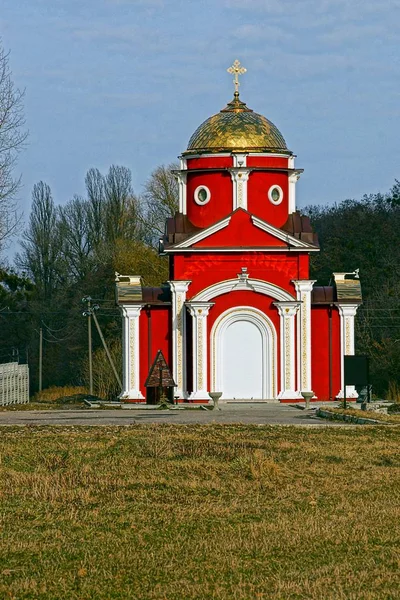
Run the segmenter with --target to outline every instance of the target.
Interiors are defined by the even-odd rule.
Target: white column
[[[192,336],[193,382],[193,390],[189,397],[189,400],[209,400],[207,385],[208,373],[208,343],[207,320],[208,314],[210,309],[214,303],[202,302],[195,302],[185,304],[192,318]]]
[[[121,307],[123,318],[123,389],[120,397],[124,399],[135,399],[145,400],[140,390],[139,331],[139,319],[141,310],[144,305],[122,305]]]
[[[315,280],[297,280],[293,282],[295,286],[297,295],[297,299],[300,303],[300,308],[297,323],[297,396],[301,398],[301,392],[304,391],[312,392],[311,370],[312,361],[311,348],[311,293]]]
[[[300,174],[297,172],[293,173],[289,176],[289,196],[288,211],[290,215],[296,211],[296,184],[300,177]]]
[[[354,355],[355,351],[354,324],[354,320],[359,304],[338,304],[337,305],[340,317],[340,331],[341,353],[341,389],[337,397],[342,399],[344,396],[344,355]],[[346,398],[358,398],[358,394],[355,388],[352,384],[351,386],[346,386]]]
[[[188,171],[184,170],[176,173],[176,177],[178,181],[179,199],[179,212],[187,215],[187,172]],[[186,169],[186,161],[180,161],[185,163],[185,167],[181,167]]]
[[[280,364],[281,380],[280,391],[278,395],[278,399],[295,399],[297,396],[295,383],[296,383],[295,345],[295,316],[299,307],[299,302],[282,301],[273,303],[278,309],[280,317]]]
[[[176,385],[175,395],[182,399],[186,397],[187,393],[186,378],[186,312],[184,308],[186,293],[191,281],[169,281],[172,294],[172,353],[173,375]]]

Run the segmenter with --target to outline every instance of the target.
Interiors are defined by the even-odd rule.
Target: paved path
[[[256,403],[252,404],[222,404],[220,411],[193,410],[171,410],[121,409],[101,410],[91,409],[73,410],[69,409],[44,411],[20,411],[0,412],[0,425],[120,425],[125,426],[133,424],[165,423],[188,424],[218,423],[225,424],[231,423],[254,424],[270,424],[320,426],[350,426],[342,423],[320,419],[315,416],[315,410],[302,410],[288,405],[277,404]]]

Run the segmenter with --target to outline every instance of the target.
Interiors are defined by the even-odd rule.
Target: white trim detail
[[[233,291],[252,291],[269,296],[276,300],[285,301],[292,301],[296,299],[283,289],[271,283],[262,280],[254,279],[240,275],[239,274],[237,279],[226,280],[212,285],[200,292],[191,299],[191,302],[196,301],[208,302],[214,298]]]
[[[198,185],[194,191],[194,200],[197,205],[201,206],[205,205],[209,202],[211,197],[211,193],[208,187],[204,185]],[[200,200],[199,195],[200,190],[202,190],[203,188],[206,192],[206,198],[204,201]]]
[[[289,161],[293,156],[293,159],[295,155],[286,154],[280,153],[268,153],[266,152],[262,153],[252,152],[254,153],[250,152],[249,151],[248,156],[253,157],[270,157],[287,158]]]
[[[140,390],[139,331],[139,319],[141,310],[144,305],[121,305],[121,310],[123,318],[122,323],[123,367],[123,388],[120,397],[122,399],[145,400]]]
[[[278,309],[280,320],[280,371],[281,375],[279,399],[294,399],[298,397],[296,390],[295,338],[295,317],[301,302],[276,302],[275,305]]]
[[[254,225],[264,231],[283,241],[288,244],[293,246],[299,249],[308,249],[313,250],[317,247],[302,241],[287,233],[252,215],[251,218]],[[319,250],[319,248],[316,249]]]
[[[219,231],[228,226],[231,219],[231,215],[210,227],[198,233],[193,235],[187,239],[180,243],[174,246],[173,250],[178,249],[188,248],[202,240]]]
[[[173,375],[176,385],[175,395],[179,396],[179,398],[185,398],[187,393],[186,386],[186,312],[184,309],[184,305],[186,297],[186,293],[191,281],[168,281],[172,294],[172,351]]]
[[[344,355],[354,355],[355,351],[354,326],[354,320],[359,304],[341,304],[337,303],[336,306],[338,307],[340,318],[340,333],[341,355],[341,389],[337,397],[342,399],[344,396]],[[346,386],[346,398],[358,398],[358,394],[354,385]]]
[[[298,248],[283,246],[266,246],[260,247],[236,247],[228,248],[214,247],[196,248],[196,253],[203,252],[227,253],[238,252],[244,253],[249,252],[264,252],[268,251],[268,253],[275,252],[318,252],[321,250],[317,247],[311,246],[302,248]],[[169,249],[167,248],[163,250],[163,254],[179,253],[194,252],[190,247],[186,248],[179,248],[175,246]]]
[[[217,159],[221,157],[231,157],[233,153],[229,152],[224,152],[226,153],[211,153],[207,154],[197,153],[189,154],[185,154],[185,158],[186,160],[196,158],[194,159],[203,158],[208,158],[206,159],[212,158]]]
[[[211,391],[222,391],[222,381],[223,349],[222,345],[223,339],[223,335],[228,326],[237,321],[247,320],[255,324],[261,333],[263,353],[262,394],[263,399],[276,399],[277,393],[277,379],[276,375],[277,353],[277,337],[275,327],[268,317],[261,311],[255,308],[246,306],[238,306],[229,309],[220,315],[214,324],[212,328],[210,336],[211,348]]]
[[[186,159],[182,158],[180,160],[180,165],[181,171],[175,174],[178,181],[179,197],[179,212],[180,212],[186,215],[187,213],[187,164]]]
[[[289,192],[288,211],[290,215],[296,211],[296,184],[300,177],[300,173],[298,172],[294,172],[296,173],[292,173],[289,177]]]
[[[233,211],[239,208],[247,210],[247,184],[249,176],[251,169],[239,168],[229,169],[233,185],[232,194],[232,209]]]
[[[315,280],[293,280],[295,286],[297,295],[297,299],[300,303],[300,307],[299,316],[297,322],[297,346],[298,350],[297,357],[297,368],[298,374],[297,381],[299,398],[302,391],[312,392],[311,371],[311,364],[312,360],[311,351],[311,294]]]
[[[275,184],[274,184],[269,188],[268,193],[268,198],[271,203],[275,206],[277,206],[281,204],[284,198],[283,190],[282,189],[279,185]],[[274,200],[272,196],[273,189],[277,189],[279,192],[280,196],[278,200]]]
[[[192,338],[193,382],[193,390],[189,397],[189,400],[209,400],[207,379],[208,373],[207,365],[208,363],[208,342],[207,319],[210,308],[215,304],[206,302],[187,302],[186,306],[192,318]]]

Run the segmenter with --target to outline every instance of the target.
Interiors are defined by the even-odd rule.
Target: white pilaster
[[[187,163],[186,159],[181,158],[180,161],[181,171],[175,174],[178,181],[179,199],[179,212],[187,215]]]
[[[295,384],[296,380],[295,351],[295,316],[299,307],[299,302],[285,301],[273,303],[278,309],[280,317],[280,350],[281,380],[280,391],[278,395],[278,399],[293,399],[297,397],[296,388]]]
[[[144,305],[122,305],[121,307],[123,318],[123,389],[120,397],[126,399],[143,400],[144,398],[140,390],[139,332],[139,319],[141,310]]]
[[[173,376],[176,383],[176,388],[175,395],[181,398],[186,398],[187,391],[186,386],[186,312],[184,309],[184,305],[186,297],[186,293],[191,281],[169,281],[172,294],[172,350]]]
[[[311,293],[315,280],[297,280],[293,282],[295,286],[298,301],[300,302],[300,308],[297,323],[297,371],[298,375],[297,380],[297,396],[301,397],[301,391],[312,392],[311,369],[312,360],[311,351]]]
[[[297,172],[294,173],[292,173],[289,177],[289,194],[288,211],[290,215],[296,211],[296,185],[301,175]]]
[[[344,396],[344,355],[354,355],[355,351],[354,328],[354,320],[359,304],[338,304],[337,305],[340,317],[340,332],[341,354],[341,389],[337,397],[342,399]],[[346,386],[346,398],[358,398],[358,394],[355,388],[352,384],[351,386]]]
[[[207,385],[208,373],[208,359],[208,342],[207,319],[209,311],[213,304],[208,302],[191,302],[186,304],[188,310],[192,318],[192,333],[193,381],[193,390],[189,397],[189,400],[209,400]]]
[[[236,210],[238,208],[242,208],[247,210],[247,182],[250,174],[250,170],[246,168],[247,160],[247,154],[234,154],[233,156],[233,165],[234,169],[230,170],[233,186],[233,206],[232,210]]]
[[[249,176],[250,170],[246,169],[238,169],[236,170],[231,170],[231,176],[233,184],[233,210],[240,208],[247,210],[247,183]]]

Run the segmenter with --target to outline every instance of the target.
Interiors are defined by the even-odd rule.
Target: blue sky
[[[25,109],[30,141],[17,162],[24,181],[19,204],[28,215],[33,184],[42,179],[50,185],[59,204],[84,191],[84,175],[91,166],[104,171],[113,163],[131,168],[135,191],[140,192],[147,177],[158,164],[172,162],[185,147],[193,131],[204,119],[220,110],[233,95],[232,77],[225,72],[237,57],[248,70],[242,79],[241,96],[249,106],[274,122],[282,132],[290,149],[298,155],[297,166],[306,169],[298,185],[298,205],[329,203],[371,192],[387,191],[400,175],[399,154],[400,127],[399,62],[400,0],[300,0],[288,3],[281,0],[53,0],[2,0],[0,28],[4,49],[11,50],[10,62],[16,84],[26,90]]]

